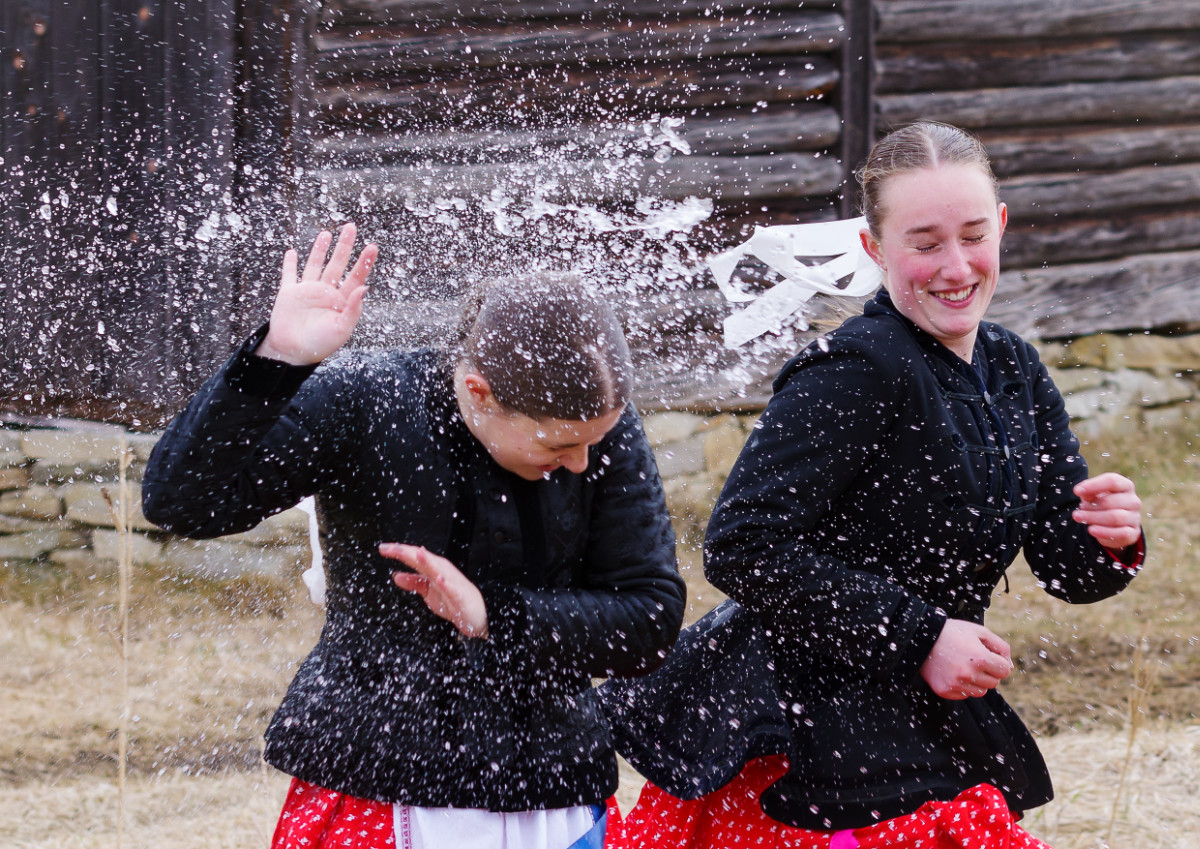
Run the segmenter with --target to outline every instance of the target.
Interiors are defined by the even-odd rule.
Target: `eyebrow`
[[[905,235],[922,235],[939,229],[934,225],[925,225],[927,226],[915,227],[905,231]],[[982,217],[964,223],[964,227],[968,228],[981,226],[989,223],[989,217]]]

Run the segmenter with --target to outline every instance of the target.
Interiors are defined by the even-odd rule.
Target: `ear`
[[[492,411],[497,404],[495,397],[486,378],[479,373],[467,371],[463,376],[462,381],[472,405],[481,411],[486,412]]]
[[[1007,205],[1001,201],[998,205],[999,236],[1003,236],[1006,228],[1008,218],[1007,211]]]
[[[864,228],[860,230],[860,241],[864,250],[868,255],[879,267],[882,271],[886,271],[882,256],[882,252],[878,241],[873,235],[869,229]]]

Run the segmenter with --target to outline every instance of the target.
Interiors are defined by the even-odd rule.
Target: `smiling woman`
[[[1054,791],[1033,737],[996,689],[1014,668],[1010,644],[983,623],[993,590],[1020,553],[1048,593],[1075,604],[1097,601],[1124,590],[1142,563],[1141,504],[1131,480],[1112,472],[1089,478],[1060,395],[1031,345],[982,317],[996,290],[1005,215],[983,147],[967,133],[945,125],[918,123],[881,139],[863,167],[864,247],[882,270],[884,289],[863,310],[787,363],[774,383],[775,393],[733,468],[714,509],[705,540],[705,574],[732,602],[688,632],[661,670],[616,692],[611,703],[623,754],[652,781],[627,819],[634,844],[663,849],[816,849],[926,845],[935,849],[1043,847],[1017,824],[1023,812],[1049,802]],[[721,656],[735,671],[714,673],[711,645],[746,649]],[[696,686],[697,672],[715,686]]]

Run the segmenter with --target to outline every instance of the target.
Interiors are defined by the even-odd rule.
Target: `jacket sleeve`
[[[187,406],[170,424],[152,452],[143,481],[143,512],[150,521],[173,533],[199,539],[246,531],[268,516],[288,508],[314,492],[338,428],[329,420],[336,405],[345,403],[348,396],[328,379],[310,378],[316,368],[292,366],[252,354],[266,332],[265,326],[243,344],[225,365],[205,383]]]
[[[1079,452],[1079,442],[1069,428],[1069,419],[1062,397],[1042,364],[1034,359],[1035,373],[1032,386],[1040,456],[1041,472],[1035,517],[1023,550],[1033,573],[1048,593],[1070,603],[1088,603],[1107,598],[1123,590],[1135,576],[1144,548],[1144,535],[1140,544],[1137,562],[1126,564],[1120,562],[1091,536],[1084,525],[1074,521],[1071,514],[1079,505],[1079,498],[1073,494],[1073,487],[1088,477],[1088,466]]]
[[[805,667],[807,657],[817,656],[865,670],[877,680],[907,682],[915,676],[946,621],[944,614],[892,582],[816,549],[810,538],[837,498],[853,487],[870,485],[862,479],[877,447],[894,424],[907,392],[904,371],[851,337],[831,346],[812,345],[780,374],[775,393],[737,461],[714,509],[705,540],[705,571],[710,582],[756,614],[775,640],[776,652]]]
[[[657,468],[639,418],[631,406],[597,448],[587,474],[595,478],[588,521],[589,532],[582,572],[571,590],[536,591],[510,585],[490,584],[482,587],[487,605],[491,640],[504,655],[544,666],[555,665],[582,671],[593,677],[629,676],[647,673],[659,665],[674,642],[682,622],[686,589],[676,566],[673,533]]]

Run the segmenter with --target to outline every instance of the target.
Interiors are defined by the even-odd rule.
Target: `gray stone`
[[[29,459],[20,448],[19,439],[15,444],[10,446],[0,445],[0,469],[25,466]]]
[[[97,573],[110,573],[114,570],[112,564],[104,562],[98,560],[90,549],[59,549],[49,552],[45,558],[52,563],[66,567],[85,567],[93,569]]]
[[[79,548],[87,545],[87,538],[82,532],[66,529],[36,530],[13,534],[0,537],[0,562],[23,560],[34,560],[42,557],[49,552],[60,549]]]
[[[63,501],[55,490],[45,486],[34,485],[24,489],[0,494],[0,513],[10,516],[39,520],[53,520],[63,515],[64,511]]]
[[[660,473],[663,479],[705,471],[704,439],[700,436],[693,436],[685,440],[658,447],[654,452]]]
[[[723,479],[727,476],[744,445],[748,435],[737,418],[730,416],[726,420],[705,432],[703,446],[706,468],[708,472],[718,475]]]
[[[177,539],[167,543],[162,552],[162,563],[166,568],[203,578],[225,580],[253,576],[290,579],[311,563],[311,557],[306,548],[294,546],[259,547],[223,540],[196,541]]]
[[[77,467],[88,468],[98,465],[104,466],[120,462],[122,443],[129,447],[129,435],[121,428],[114,426],[102,426],[79,430],[38,429],[26,432],[22,440],[22,450],[30,457],[47,466]]]
[[[1195,394],[1195,387],[1191,382],[1172,376],[1161,376],[1142,371],[1127,369],[1120,369],[1112,373],[1112,380],[1116,384],[1118,394],[1132,406],[1152,407],[1176,403],[1191,399]]]
[[[115,484],[76,483],[62,487],[60,491],[66,506],[66,514],[68,518],[86,525],[111,528],[115,527],[115,520],[108,503],[104,497],[103,490],[107,489],[115,504],[119,498],[119,486]],[[136,530],[159,530],[146,519],[141,512],[141,488],[139,484],[130,483],[132,508],[130,522],[130,527]]]
[[[1111,388],[1110,373],[1102,369],[1087,367],[1070,367],[1061,369],[1049,367],[1048,372],[1055,385],[1064,396],[1070,396],[1080,392],[1094,390],[1109,385]]]
[[[61,520],[45,521],[22,518],[0,514],[0,534],[11,534],[25,531],[44,530],[55,530],[63,528]]]
[[[1065,347],[1059,361],[1061,367],[1086,366],[1101,368],[1110,368],[1110,348],[1114,343],[1115,337],[1111,334],[1102,333],[1077,338],[1070,341]]]
[[[225,540],[260,545],[275,544],[307,544],[309,537],[309,515],[297,506],[266,519],[249,531],[224,537]]]
[[[0,491],[6,491],[24,488],[30,485],[31,481],[29,469],[21,467],[6,467],[0,466]]]
[[[144,465],[149,459],[150,453],[160,438],[160,434],[138,433],[129,433],[127,437],[136,462]]]
[[[695,435],[705,419],[702,415],[673,411],[648,415],[644,417],[643,424],[651,445],[656,447],[680,441]]]
[[[1142,414],[1142,422],[1146,430],[1152,433],[1171,433],[1180,431],[1189,426],[1196,427],[1200,426],[1200,413],[1195,402],[1185,402],[1179,404],[1143,409]]]
[[[162,562],[163,543],[142,534],[134,532],[129,535],[131,563],[135,565],[158,565]],[[101,560],[119,562],[122,556],[123,534],[116,531],[101,528],[93,531],[91,537],[94,556]]]

